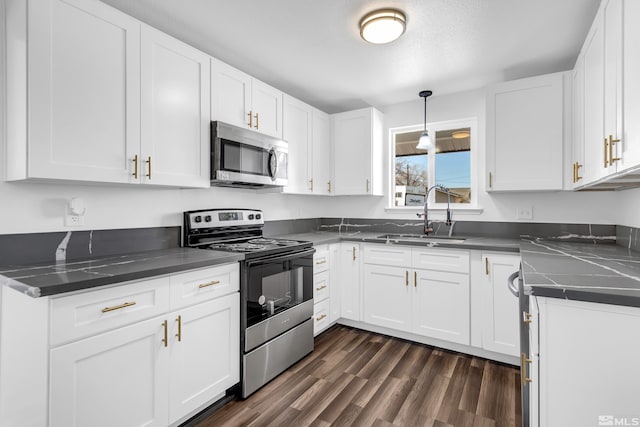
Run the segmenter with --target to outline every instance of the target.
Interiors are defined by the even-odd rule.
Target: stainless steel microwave
[[[218,121],[212,121],[211,126],[211,185],[232,187],[253,188],[282,187],[288,184],[288,143],[282,140]]]

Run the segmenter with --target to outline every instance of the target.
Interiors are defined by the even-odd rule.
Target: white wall
[[[454,212],[454,219],[476,221],[516,221],[515,212],[519,206],[533,206],[533,222],[594,223],[615,224],[618,219],[612,207],[621,193],[606,192],[590,193],[559,192],[545,193],[512,193],[490,194],[485,192],[484,182],[485,170],[484,148],[485,144],[485,94],[483,89],[438,97],[437,92],[427,100],[427,121],[436,122],[473,117],[477,117],[479,137],[477,147],[479,153],[477,177],[479,181],[479,207],[483,209],[481,213]],[[395,213],[385,210],[389,188],[389,174],[385,178],[385,196],[376,198],[364,197],[336,197],[323,206],[322,215],[327,216],[341,216],[375,218],[406,218],[415,219],[415,213]],[[416,92],[416,100],[409,102],[379,108],[385,115],[385,162],[389,165],[388,132],[389,128],[421,124],[423,121],[424,107],[423,101]],[[434,219],[442,218],[442,214],[434,213]]]
[[[616,223],[621,225],[640,228],[640,189],[633,189],[631,190],[625,190],[615,193],[618,197],[615,204],[611,208],[616,214]]]

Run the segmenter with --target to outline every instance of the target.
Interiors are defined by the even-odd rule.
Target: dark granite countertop
[[[0,266],[0,285],[8,286],[33,297],[53,295],[122,282],[147,278],[238,261],[244,259],[243,254],[186,248],[174,248],[121,255],[57,263],[49,263],[26,266]]]
[[[511,252],[518,252],[520,245],[520,239],[477,237],[454,236],[450,239],[444,238],[440,238],[435,241],[404,240],[401,238],[396,238],[388,239],[379,237],[388,233],[380,232],[342,232],[319,231],[314,232],[280,235],[275,237],[297,240],[303,240],[310,241],[317,245],[347,241],[387,244],[392,244],[410,246],[465,249],[484,250]],[[451,239],[465,239],[463,242],[458,242]]]
[[[531,295],[636,307],[640,307],[640,252],[611,243],[577,242],[569,242],[545,239],[523,238],[520,246],[526,290]]]

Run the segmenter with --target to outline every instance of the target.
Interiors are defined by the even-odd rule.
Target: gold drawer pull
[[[322,291],[320,290],[324,289],[328,287],[325,285],[323,285],[314,289],[316,289],[316,291]]]
[[[248,111],[250,112],[247,114],[249,117],[249,122],[248,124],[249,128],[253,128],[253,120],[252,111]]]
[[[179,316],[176,319],[176,320],[178,324],[178,330],[176,336],[178,340],[178,342],[181,342],[181,326],[182,324],[181,319],[181,315],[177,315]]]
[[[414,287],[417,288],[417,273],[418,272],[414,271]]]
[[[532,323],[532,316],[531,314],[527,312],[523,312],[523,322],[529,324],[527,323]]]
[[[148,156],[147,160],[144,162],[147,163],[148,168],[148,172],[146,175],[149,179],[150,180],[152,178],[151,173],[152,164],[151,163],[151,156]]]
[[[259,113],[257,113],[254,115],[256,123],[255,128],[255,129],[259,129]]]
[[[320,321],[327,317],[327,315],[325,314],[320,315],[322,316],[316,317],[317,322],[318,321]]]
[[[329,181],[327,182],[328,186],[328,192],[331,193],[331,181]]]
[[[527,383],[532,382],[532,379],[527,376],[527,363],[532,363],[532,359],[527,358],[527,356],[525,353],[521,353],[521,374],[523,387]]]
[[[313,178],[309,180],[310,186],[309,190],[312,192],[313,192]]]
[[[134,166],[133,177],[136,179],[138,179],[138,175],[139,161],[138,155],[136,154],[133,159]]]
[[[610,165],[613,165],[615,161],[618,161],[622,159],[619,157],[614,157],[613,150],[613,148],[614,144],[620,142],[620,139],[613,139],[613,135],[609,135],[609,161]]]
[[[102,313],[105,313],[121,309],[135,305],[136,305],[136,302],[134,301],[130,302],[126,302],[117,306],[110,307],[106,307],[102,309]]]
[[[409,282],[409,272],[407,271],[405,271],[405,284],[408,288]]]
[[[488,257],[485,257],[485,274],[488,275],[489,275],[489,264]]]
[[[166,320],[163,321],[162,325],[164,329],[163,338],[161,342],[164,344],[164,347],[168,347],[168,321]]]
[[[327,262],[326,259],[321,259],[323,260],[316,261],[316,265],[325,264]]]
[[[353,247],[352,248],[352,260],[355,261],[356,259],[356,250],[355,246]]]
[[[197,287],[201,288],[199,289],[215,285],[220,283],[219,279],[205,283],[201,284]]]

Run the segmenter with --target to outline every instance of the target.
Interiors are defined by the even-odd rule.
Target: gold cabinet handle
[[[327,315],[325,314],[320,315],[322,316],[316,317],[316,321],[320,321],[327,317]]]
[[[220,282],[219,280],[214,280],[209,282],[200,284],[198,287],[200,289],[211,286],[221,283]]]
[[[370,189],[370,181],[368,178],[366,181],[366,193],[369,193]]]
[[[178,315],[177,319],[176,317],[176,320],[178,324],[178,328],[176,336],[178,340],[178,342],[181,342],[181,315]]]
[[[325,285],[323,285],[314,289],[316,289],[316,291],[322,291],[320,290],[324,289],[328,287]]]
[[[577,170],[576,168],[577,162],[574,162],[572,165],[573,169],[572,180],[573,183],[576,183],[576,176]]]
[[[248,124],[249,128],[253,128],[253,118],[252,111],[248,111],[250,112],[247,114],[249,117],[249,122]]]
[[[354,262],[356,259],[356,250],[355,246],[353,247],[352,248],[352,258]]]
[[[418,272],[414,271],[414,288],[417,288],[417,273]]]
[[[326,259],[323,259],[316,261],[316,265],[325,264],[327,262]]]
[[[609,135],[608,141],[609,143],[609,165],[613,165],[614,162],[622,159],[619,157],[613,157],[613,147],[616,143],[620,142],[620,139],[613,139],[613,135]]]
[[[313,178],[309,180],[310,186],[310,191],[313,191]]]
[[[583,179],[583,177],[579,175],[579,169],[583,167],[584,166],[578,163],[580,162],[576,162],[576,173],[575,171],[576,177],[576,181],[574,182],[577,182],[582,179]]]
[[[606,137],[604,140],[604,167],[607,168],[608,166],[609,165],[607,155],[608,157],[608,149],[607,151],[608,145],[608,141]]]
[[[527,363],[531,363],[533,361],[527,357],[525,353],[521,353],[521,373],[522,383],[523,387],[527,383],[532,382],[532,379],[527,376]]]
[[[138,179],[138,175],[139,159],[138,155],[136,154],[132,160],[134,164],[134,169],[133,174],[132,174],[134,178]]]
[[[488,275],[489,275],[489,264],[488,257],[485,257],[485,274]]]
[[[405,284],[408,288],[409,282],[409,272],[407,271],[405,271],[406,275],[405,273]]]
[[[151,179],[151,167],[152,169],[151,160],[151,156],[148,156],[147,160],[144,162],[147,163],[147,172],[149,172],[145,175],[150,179]]]
[[[162,324],[164,331],[163,338],[161,342],[164,344],[164,347],[168,347],[168,322],[166,319]]]
[[[525,312],[523,311],[523,322],[528,324],[533,322],[531,313]]]
[[[257,112],[254,116],[256,123],[255,128],[258,129],[259,129],[259,115]]]
[[[328,192],[331,193],[331,182],[330,180],[327,182],[328,186]]]
[[[492,174],[493,173],[489,172],[489,188],[492,188]]]
[[[126,302],[122,304],[116,306],[110,307],[106,307],[102,309],[102,313],[105,313],[121,309],[135,305],[136,305],[136,302],[134,301],[130,302]]]

